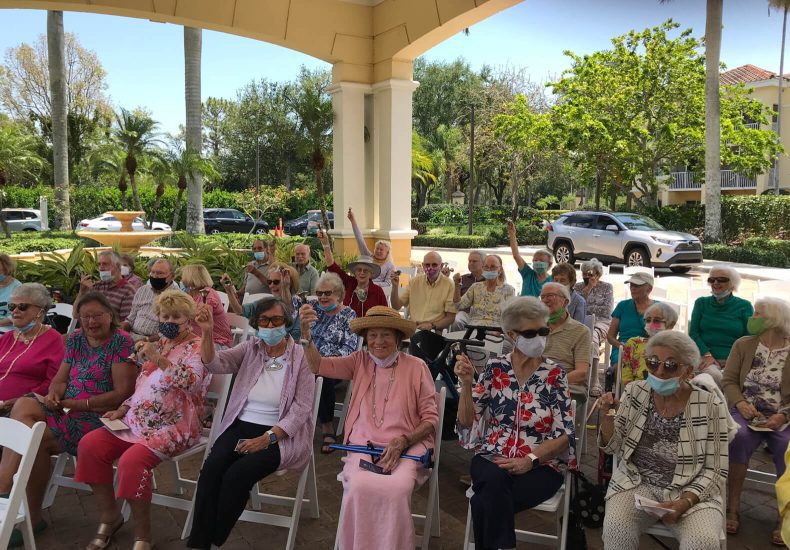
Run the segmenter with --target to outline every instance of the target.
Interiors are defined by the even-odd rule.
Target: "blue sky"
[[[581,54],[607,48],[613,36],[655,25],[670,17],[685,27],[691,27],[697,36],[703,36],[705,21],[705,0],[676,0],[662,4],[657,0],[527,0],[522,3],[474,26],[469,36],[457,35],[427,52],[425,56],[432,60],[452,60],[462,56],[478,69],[482,64],[526,67],[533,81],[542,82],[560,74],[568,65],[565,49]],[[114,105],[127,107],[146,106],[165,131],[176,131],[184,116],[183,36],[181,27],[144,20],[67,12],[64,17],[66,30],[77,34],[81,43],[96,52],[108,74],[108,92]],[[237,90],[253,78],[288,80],[294,77],[302,63],[311,67],[330,67],[317,59],[276,46],[241,37],[206,31],[203,36],[202,96],[235,97]],[[768,13],[766,0],[724,0],[724,22],[722,61],[730,68],[749,63],[778,72],[782,20],[780,12]],[[23,42],[31,42],[46,29],[46,12],[31,10],[0,10],[0,53]],[[790,71],[790,60],[785,70]]]

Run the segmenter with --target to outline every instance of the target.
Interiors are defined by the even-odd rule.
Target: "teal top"
[[[552,277],[550,274],[542,283],[538,278],[536,273],[529,264],[525,263],[523,268],[519,272],[522,278],[522,283],[521,296],[528,296],[539,297],[543,286],[545,283],[552,282]]]
[[[6,287],[0,288],[0,303],[4,303],[4,305],[0,306],[0,319],[4,319],[11,315],[7,305],[10,301],[11,296],[14,290],[21,285],[20,281],[15,279],[10,283]]]
[[[715,359],[726,360],[735,341],[739,338],[747,335],[747,322],[754,312],[752,304],[744,299],[731,295],[720,303],[712,296],[701,297],[696,300],[693,309],[689,329],[689,335],[695,341],[701,354],[710,352]]]
[[[625,343],[632,338],[645,336],[644,328],[645,324],[643,313],[638,312],[636,305],[633,299],[627,299],[619,302],[612,313],[612,318],[619,319],[619,325],[617,338],[621,343]],[[611,364],[616,366],[619,356],[619,348],[614,348],[611,353]]]

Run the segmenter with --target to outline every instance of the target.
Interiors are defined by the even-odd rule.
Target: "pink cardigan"
[[[295,344],[290,337],[284,358],[287,363],[279,409],[280,420],[276,424],[289,435],[279,442],[281,460],[279,469],[300,471],[306,466],[309,459],[313,433],[312,412],[315,390],[315,377],[309,369],[303,348]],[[211,372],[221,374],[237,374],[219,430],[220,435],[236,420],[246,404],[248,395],[258,379],[268,358],[262,342],[257,338],[251,338],[233,348],[216,352],[214,360],[204,366]]]
[[[406,397],[408,406],[402,411],[408,427],[412,432],[424,421],[430,422],[436,427],[438,423],[438,409],[436,399],[435,384],[425,363],[420,359],[401,352],[398,360],[400,368],[395,372],[399,381],[406,380],[400,387],[409,389]],[[360,405],[371,387],[374,364],[365,350],[361,350],[344,357],[325,357],[320,360],[319,375],[330,378],[352,380],[352,395],[345,422],[344,442],[348,443],[348,435],[360,417]],[[434,446],[434,432],[422,442],[430,449]]]
[[[50,383],[61,366],[65,352],[63,337],[54,329],[46,327],[33,343],[31,349],[26,350],[27,345],[21,342],[15,343],[16,330],[9,331],[0,337],[0,358],[5,356],[0,367],[0,377],[4,379],[0,383],[0,400],[6,400],[19,397],[29,392],[33,392],[43,395],[47,395]],[[8,372],[12,362],[14,363],[10,373]]]

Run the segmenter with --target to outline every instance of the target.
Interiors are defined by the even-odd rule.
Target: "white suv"
[[[40,210],[36,209],[14,208],[9,208],[1,210],[0,214],[5,220],[9,226],[9,230],[13,232],[24,231],[41,231],[41,217]]]
[[[665,267],[677,273],[685,273],[691,269],[691,264],[702,263],[702,244],[698,238],[690,234],[667,230],[652,219],[638,214],[580,211],[567,213],[548,225],[548,246],[553,252],[557,262],[574,263],[576,259],[598,258],[602,263],[621,263],[627,266],[642,266]]]

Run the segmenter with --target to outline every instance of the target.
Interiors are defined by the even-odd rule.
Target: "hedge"
[[[754,248],[743,246],[734,246],[713,244],[709,244],[704,247],[703,255],[705,259],[759,265],[769,267],[777,267],[781,268],[790,267],[790,257],[778,254],[768,249]]]
[[[418,222],[430,224],[462,224],[468,222],[468,205],[459,205],[444,203],[426,205],[418,210],[416,217]],[[480,224],[487,224],[492,223],[503,224],[511,215],[511,209],[507,207],[481,205],[475,207],[473,215],[473,223]],[[539,210],[520,205],[518,219],[525,222],[538,223],[544,219],[553,220],[567,210]]]
[[[414,238],[412,242],[412,246],[430,247],[439,248],[489,248],[497,245],[496,239],[490,236],[470,235],[435,234],[431,235],[419,235]]]

